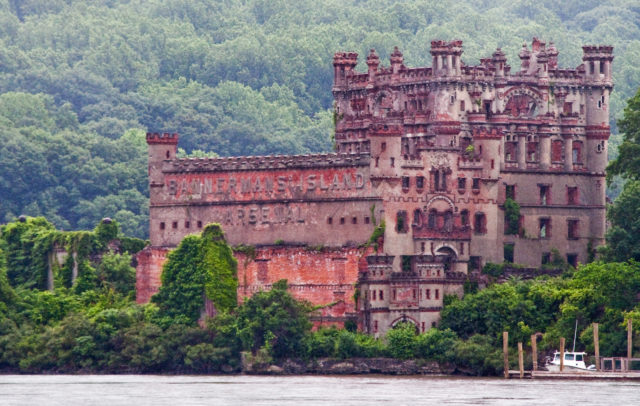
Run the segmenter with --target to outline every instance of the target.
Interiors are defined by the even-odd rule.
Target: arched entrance
[[[444,264],[445,271],[449,271],[453,268],[453,264],[457,258],[457,254],[452,248],[447,246],[443,246],[436,250],[436,257],[438,261]]]

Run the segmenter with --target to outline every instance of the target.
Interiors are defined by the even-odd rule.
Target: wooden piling
[[[631,365],[632,351],[632,320],[630,317],[627,322],[627,331],[628,329],[627,338],[627,366],[626,370],[630,370]]]
[[[595,362],[596,368],[599,372],[601,369],[600,361],[599,344],[599,324],[597,323],[593,323],[593,337],[594,341],[595,357]]]
[[[537,371],[538,370],[537,351],[537,337],[534,333],[534,335],[531,335],[531,341],[532,355],[533,371]]]
[[[504,374],[505,378],[509,378],[509,371],[508,350],[508,332],[504,330],[503,335],[503,346],[504,368]]]
[[[560,372],[563,372],[564,367],[564,363],[565,345],[565,339],[566,338],[562,337],[560,339]]]
[[[522,342],[518,342],[518,359],[519,367],[520,379],[523,379],[524,375],[524,370],[523,351],[523,346]]]

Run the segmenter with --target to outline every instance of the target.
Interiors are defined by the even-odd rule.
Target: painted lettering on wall
[[[255,206],[215,209],[210,210],[212,221],[223,225],[236,226],[257,226],[262,225],[301,224],[305,223],[306,211],[299,207],[285,205],[267,206]]]
[[[230,200],[234,198],[276,198],[288,195],[311,194],[327,194],[342,191],[353,191],[365,188],[365,175],[359,172],[354,173],[342,173],[298,175],[294,174],[275,176],[271,175],[257,176],[236,176],[232,175],[226,176],[206,175],[208,174],[176,177],[168,177],[166,183],[168,194],[176,198],[189,199],[205,199],[209,197],[219,200]]]

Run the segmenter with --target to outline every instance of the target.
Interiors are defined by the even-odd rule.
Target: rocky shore
[[[283,375],[306,374],[320,374],[325,375],[342,374],[346,375],[361,374],[417,375],[449,375],[457,372],[454,367],[440,364],[434,361],[414,360],[402,360],[390,358],[353,358],[344,360],[338,359],[322,358],[308,361],[296,360],[287,360],[279,364],[250,362],[243,358],[242,372],[248,374]]]

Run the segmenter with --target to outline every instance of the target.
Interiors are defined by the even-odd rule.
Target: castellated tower
[[[605,216],[604,174],[609,126],[608,102],[612,87],[611,76],[612,46],[584,46],[583,64],[575,69],[558,68],[558,49],[535,37],[530,45],[524,44],[519,54],[519,69],[512,74],[506,55],[499,49],[473,67],[462,63],[462,41],[431,41],[432,66],[428,68],[406,68],[400,51],[395,48],[387,69],[381,64],[374,49],[367,56],[368,71],[360,74],[352,69],[333,86],[339,119],[336,129],[336,149],[342,153],[368,152],[371,157],[371,183],[383,199],[386,224],[384,254],[368,256],[369,267],[360,274],[361,304],[360,322],[364,329],[374,334],[400,320],[411,320],[422,330],[437,322],[442,294],[462,294],[460,280],[478,273],[485,263],[515,262],[537,269],[549,262],[555,249],[571,264],[586,263],[593,254],[587,249],[603,243]],[[520,205],[519,222],[507,222],[505,203],[509,198]]]
[[[611,80],[612,46],[584,46],[583,64],[572,69],[558,67],[558,49],[537,38],[523,45],[514,71],[500,48],[474,66],[462,63],[463,41],[431,41],[432,67],[407,68],[401,49],[395,48],[384,62],[373,49],[365,55],[366,71],[357,72],[358,54],[338,51],[334,56],[335,153],[313,155],[176,159],[177,135],[148,133],[151,243],[138,257],[138,301],[145,302],[157,290],[166,253],[190,233],[197,233],[209,222],[220,223],[230,244],[252,248],[236,250],[240,299],[270,287],[279,279],[288,279],[291,293],[318,306],[315,325],[357,321],[360,330],[379,336],[402,320],[413,323],[420,332],[438,324],[445,294],[463,295],[463,284],[470,279],[483,283],[482,267],[488,263],[514,262],[525,266],[520,276],[538,275],[556,250],[571,265],[590,261],[594,248],[603,243],[605,228],[605,172],[609,130],[609,96],[613,86]]]

